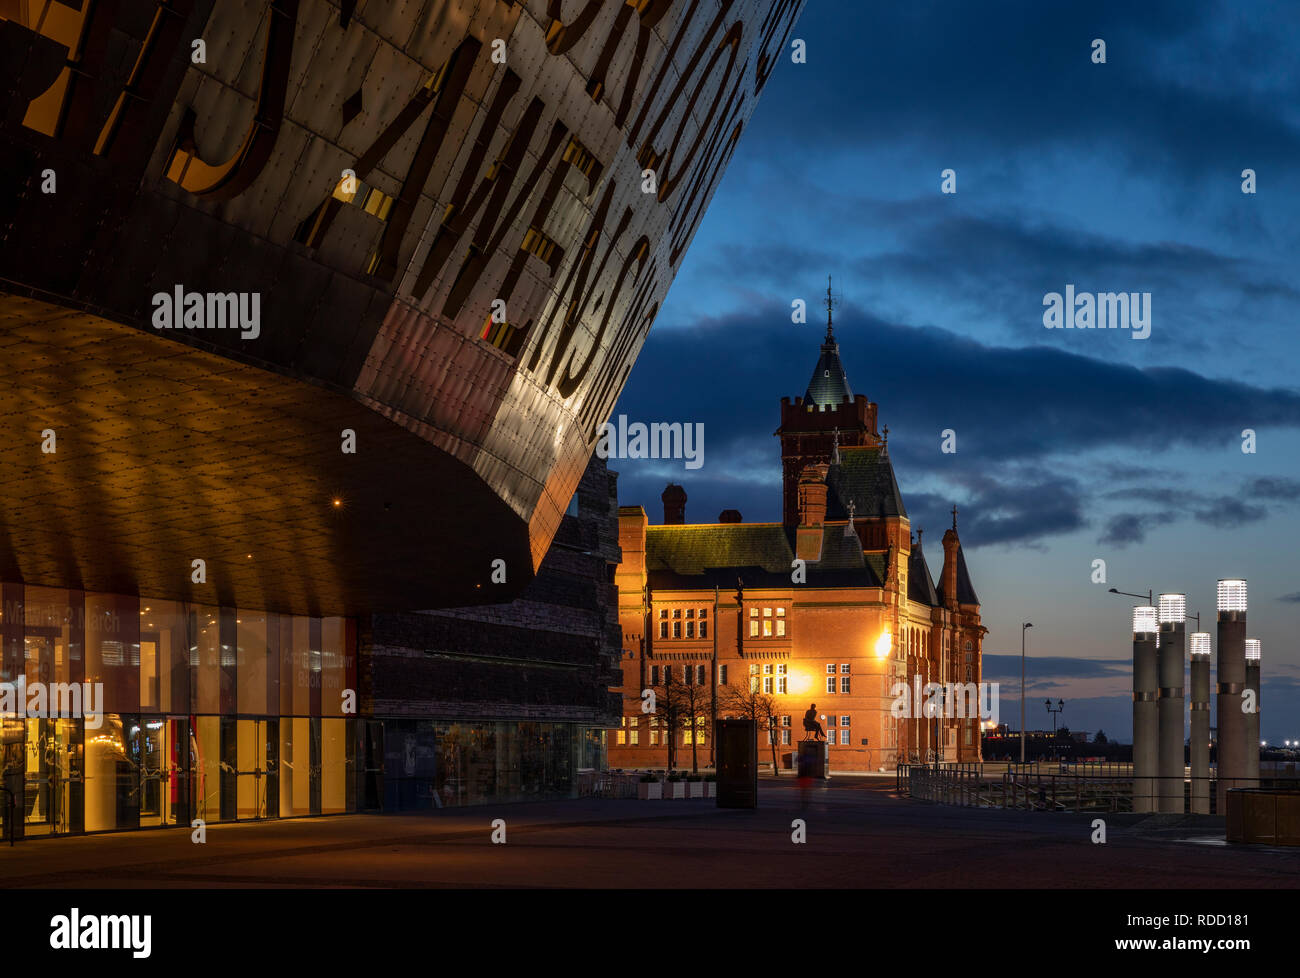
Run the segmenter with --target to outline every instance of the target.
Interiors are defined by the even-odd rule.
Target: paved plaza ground
[[[25,842],[0,849],[0,877],[7,887],[145,888],[166,887],[569,887],[638,888],[684,887],[969,888],[996,887],[1069,888],[1294,888],[1300,881],[1300,851],[1230,846],[1222,842],[1222,822],[1208,818],[1194,825],[1128,815],[1108,816],[1106,845],[1092,843],[1092,816],[949,808],[896,797],[894,779],[840,777],[814,790],[806,808],[792,779],[762,779],[759,810],[719,810],[711,800],[645,801],[590,799],[474,808],[398,816],[362,815],[208,826],[206,845],[193,844],[187,830],[164,830]],[[506,844],[491,843],[492,820],[506,820]],[[793,844],[791,821],[806,821],[807,843]]]

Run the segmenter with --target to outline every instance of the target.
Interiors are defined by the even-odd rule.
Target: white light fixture
[[[1157,633],[1158,629],[1157,609],[1153,606],[1138,606],[1133,608],[1133,631],[1135,635]]]
[[[1203,655],[1208,657],[1211,653],[1211,637],[1209,633],[1205,632],[1192,633],[1189,639],[1190,653],[1192,656]]]
[[[1241,612],[1247,612],[1247,582],[1243,579],[1220,579],[1217,584],[1217,603],[1218,611]]]
[[[1186,599],[1184,593],[1161,593],[1158,598],[1159,608],[1159,620],[1160,624],[1185,622],[1186,616]]]
[[[1261,641],[1257,639],[1248,639],[1245,640],[1245,659],[1248,661],[1259,661],[1261,658]]]

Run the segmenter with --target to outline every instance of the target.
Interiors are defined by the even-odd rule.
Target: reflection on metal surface
[[[269,0],[264,5],[141,0],[71,5],[33,2],[1,7],[0,42],[17,56],[0,65],[0,135],[0,204],[11,232],[0,245],[0,312],[22,316],[21,294],[138,329],[148,329],[149,297],[161,291],[261,293],[264,327],[256,340],[176,331],[166,340],[262,369],[277,383],[298,381],[350,401],[426,444],[430,473],[468,470],[479,486],[464,488],[466,532],[489,543],[509,541],[539,563],[624,383],[761,90],[785,49],[803,0],[638,0],[634,3],[485,2],[467,7],[436,1],[341,6],[320,0]],[[436,559],[416,568],[431,604],[454,571]],[[305,457],[337,448],[338,428],[302,432]],[[60,388],[90,396],[69,352],[54,370]],[[275,503],[250,491],[245,528],[257,538],[256,509]],[[41,194],[37,183],[46,168],[58,173],[58,194]],[[205,40],[206,61],[192,63],[189,40]],[[349,504],[361,537],[373,515]],[[161,517],[179,520],[181,501],[163,502]],[[346,557],[345,539],[328,533],[330,549]],[[645,169],[655,169],[654,193],[642,192]],[[107,513],[106,537],[121,529]]]

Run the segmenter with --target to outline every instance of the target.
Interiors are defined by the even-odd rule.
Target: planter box
[[[662,798],[663,785],[659,782],[638,782],[638,798],[641,800],[656,800]]]
[[[716,798],[717,794],[717,786],[716,782],[705,782],[706,793],[705,798]]]
[[[684,799],[687,797],[687,782],[665,782],[663,786],[663,798],[667,800]]]
[[[688,797],[693,798],[701,798],[705,797],[705,784],[702,782],[687,782],[688,788]]]

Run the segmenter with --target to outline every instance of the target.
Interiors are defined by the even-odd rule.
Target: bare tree
[[[701,685],[688,682],[678,686],[678,696],[683,716],[683,729],[691,729],[692,773],[698,773],[698,747],[699,735],[702,728],[699,722],[707,711],[710,703],[711,691],[707,684]],[[696,669],[695,665],[687,665],[686,670]]]
[[[778,772],[776,741],[777,737],[777,703],[772,695],[760,692],[756,682],[750,681],[750,677],[743,677],[741,684],[721,686],[719,693],[719,705],[721,709],[753,721],[757,731],[767,730],[771,749],[774,776]]]
[[[676,742],[677,732],[682,726],[681,722],[689,707],[687,689],[691,688],[675,677],[673,667],[668,663],[661,668],[662,682],[654,687],[656,706],[655,713],[665,730],[664,735],[667,752],[667,767],[670,771],[676,768]]]

